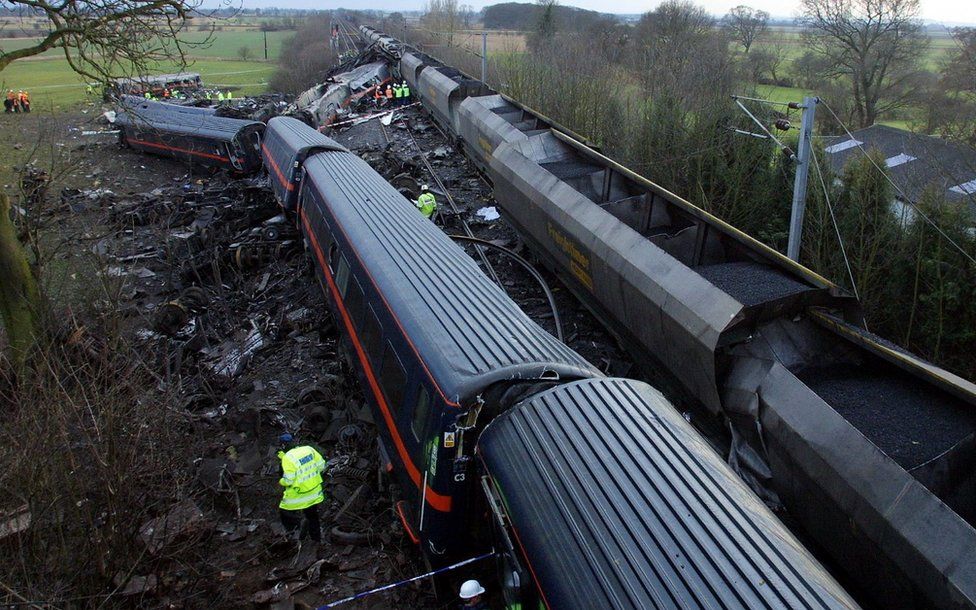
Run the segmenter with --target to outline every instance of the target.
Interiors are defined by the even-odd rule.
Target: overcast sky
[[[266,7],[330,9],[335,8],[392,10],[417,10],[423,8],[424,0],[240,0],[246,8]],[[954,24],[961,23],[976,24],[976,0],[921,0],[922,18]],[[693,0],[715,15],[724,15],[731,7],[742,4],[765,10],[777,17],[793,17],[798,12],[799,0]],[[623,13],[642,13],[654,8],[659,2],[655,0],[561,0],[560,4],[575,6],[604,12]],[[477,10],[501,0],[459,0],[463,4],[470,4]]]

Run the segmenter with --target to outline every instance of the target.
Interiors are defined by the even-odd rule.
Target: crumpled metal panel
[[[510,106],[500,95],[468,97],[457,108],[459,134],[474,162],[485,171],[489,168],[492,153],[501,143],[519,141],[527,138],[526,134],[507,121],[492,109]]]
[[[816,348],[810,334],[782,327],[788,322],[776,322],[754,335],[754,340],[733,350],[733,365],[724,382],[723,399],[732,420],[742,430],[754,429],[750,445],[762,447],[772,486],[791,514],[846,572],[858,575],[858,583],[886,608],[976,608],[976,530],[799,379],[786,367],[807,361]]]
[[[326,125],[334,121],[336,117],[340,114],[351,96],[358,91],[373,84],[387,79],[390,75],[386,62],[375,62],[358,67],[351,71],[335,75],[329,82],[313,86],[297,97],[294,108],[308,113],[313,117],[317,125]]]
[[[722,411],[717,389],[715,349],[723,332],[736,322],[743,306],[609,213],[539,166],[535,159],[553,159],[561,154],[558,141],[539,136],[518,142],[502,144],[496,149],[490,166],[494,174],[496,201],[519,233],[534,242],[547,264],[569,284],[585,303],[621,334],[629,333],[679,377],[684,386],[714,413]]]
[[[371,86],[376,83],[384,81],[390,77],[389,69],[386,62],[375,62],[358,67],[350,72],[335,77],[338,80],[344,80],[353,92]]]
[[[502,414],[486,427],[478,442],[478,451],[505,503],[507,514],[550,608],[857,608],[854,601],[759,499],[739,479],[659,392],[642,382],[619,379],[597,379],[563,385],[537,395]]]

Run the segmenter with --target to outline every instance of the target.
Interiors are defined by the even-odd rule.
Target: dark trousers
[[[279,509],[280,517],[282,523],[288,535],[292,535],[298,531],[298,539],[304,539],[309,538],[316,542],[321,542],[321,526],[319,514],[319,505],[317,504],[310,507],[299,510],[289,510]]]

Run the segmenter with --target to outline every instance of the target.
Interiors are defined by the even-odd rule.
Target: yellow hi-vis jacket
[[[322,472],[326,469],[326,462],[316,450],[308,446],[298,446],[286,452],[278,452],[278,456],[281,460],[282,468],[282,476],[278,483],[285,488],[279,507],[284,510],[301,510],[324,501]]]
[[[433,194],[429,192],[424,192],[417,198],[416,205],[420,212],[427,218],[431,218],[436,210],[436,200]]]

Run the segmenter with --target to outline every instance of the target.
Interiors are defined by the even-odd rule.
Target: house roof
[[[928,186],[934,186],[943,192],[948,201],[968,201],[971,207],[976,211],[976,149],[937,137],[918,134],[884,125],[874,125],[852,132],[853,140],[847,135],[825,138],[827,159],[833,170],[839,174],[849,161],[860,156],[862,148],[868,151],[875,149],[884,156],[889,175],[894,183],[898,185],[908,199],[916,202]]]

